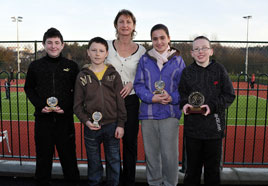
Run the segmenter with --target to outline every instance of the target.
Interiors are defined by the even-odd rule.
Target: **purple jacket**
[[[134,88],[136,93],[142,102],[140,108],[139,119],[144,120],[150,119],[154,119],[159,120],[167,118],[172,117],[180,119],[181,113],[179,106],[180,100],[180,96],[178,91],[178,87],[183,69],[185,68],[185,64],[182,58],[179,54],[179,51],[177,51],[168,58],[168,62],[165,63],[161,71],[157,65],[157,61],[153,57],[148,54],[148,52],[141,57],[137,70],[134,83]],[[157,103],[152,103],[153,92],[155,91],[154,83],[160,79],[165,82],[165,90],[169,93],[172,98],[172,102],[170,104],[164,105]]]

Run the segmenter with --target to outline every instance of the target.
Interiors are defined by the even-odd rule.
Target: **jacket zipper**
[[[53,96],[57,96],[55,94],[55,73],[53,71],[52,79],[53,77],[52,81],[53,79]]]
[[[103,117],[104,115],[103,111],[104,109],[103,110],[104,102],[104,97],[102,85],[101,80],[98,80],[99,82],[101,92],[102,104],[102,110],[101,108],[102,112]]]
[[[55,72],[53,72],[52,76],[53,90],[53,96],[55,96],[56,97],[55,93],[56,95],[55,90]],[[53,114],[53,118],[54,122],[56,122],[56,118],[55,114]]]

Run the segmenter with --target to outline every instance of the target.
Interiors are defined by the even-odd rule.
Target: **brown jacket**
[[[96,111],[102,112],[102,118],[99,122],[100,125],[103,125],[116,122],[118,126],[123,127],[127,117],[124,100],[120,95],[120,91],[121,91],[123,87],[120,75],[118,73],[112,65],[108,65],[108,67],[102,79],[103,80],[98,80],[94,72],[89,69],[89,65],[85,65],[81,71],[78,75],[76,79],[74,101],[74,112],[81,122],[85,124],[89,119],[92,123],[92,114]]]

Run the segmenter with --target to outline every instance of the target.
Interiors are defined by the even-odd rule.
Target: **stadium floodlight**
[[[247,19],[247,38],[246,36],[247,40],[246,47],[246,52],[245,67],[245,75],[246,73],[245,77],[245,81],[247,81],[247,77],[248,73],[247,75],[248,71],[248,32],[249,28],[248,30],[249,26],[249,19],[253,18],[251,17],[253,16],[243,16],[244,19]]]
[[[21,63],[19,55],[19,31],[18,22],[22,22],[23,17],[19,16],[15,17],[14,15],[12,18],[11,16],[12,22],[16,22],[17,30],[17,58],[18,72],[18,79],[20,79],[20,72],[19,74],[20,70],[20,63]]]

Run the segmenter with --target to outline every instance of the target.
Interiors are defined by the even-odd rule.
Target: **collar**
[[[47,54],[45,58],[48,59],[46,60],[52,63],[57,63],[62,59],[62,55],[61,53],[58,57],[54,58],[51,57]]]

